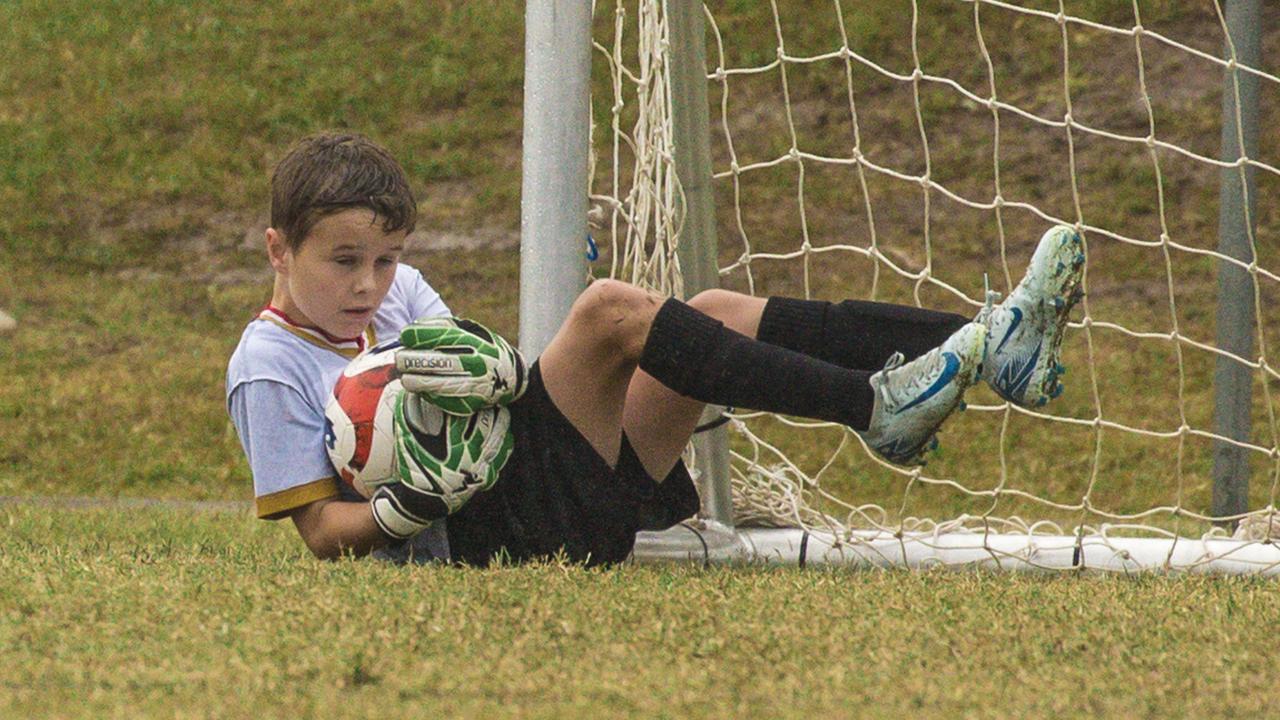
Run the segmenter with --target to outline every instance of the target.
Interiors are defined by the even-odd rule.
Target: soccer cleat
[[[1040,241],[1023,279],[1004,302],[982,309],[977,318],[991,329],[982,377],[999,396],[1015,404],[1031,408],[1040,407],[1061,394],[1062,386],[1058,379],[1066,370],[1060,363],[1060,347],[1070,311],[1083,295],[1080,285],[1085,261],[1082,239],[1070,226],[1060,225],[1048,230]]]
[[[895,353],[881,370],[868,379],[876,397],[868,430],[858,432],[870,448],[888,461],[902,465],[923,465],[925,453],[937,447],[935,435],[940,425],[957,408],[963,408],[963,391],[979,380],[989,332],[981,322],[972,322],[958,330],[940,346],[904,365],[902,353]]]

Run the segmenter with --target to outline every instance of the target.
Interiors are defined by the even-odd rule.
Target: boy
[[[393,557],[429,557],[483,565],[499,554],[518,560],[564,552],[572,559],[596,563],[625,560],[638,530],[667,528],[697,511],[697,496],[680,457],[707,402],[841,422],[855,429],[873,450],[893,463],[920,464],[942,422],[960,405],[965,389],[983,379],[1010,402],[1039,407],[1060,391],[1058,349],[1069,311],[1078,298],[1083,262],[1081,240],[1069,227],[1054,228],[1044,235],[1025,278],[1005,302],[984,308],[975,321],[955,314],[877,303],[755,298],[723,290],[705,291],[684,304],[614,280],[597,281],[584,291],[543,355],[529,368],[526,393],[507,407],[515,447],[492,488],[473,493],[447,518],[416,503],[421,490],[400,482],[379,488],[372,503],[359,501],[332,479],[323,444],[324,405],[329,390],[351,354],[420,317],[447,314],[447,307],[415,271],[396,264],[416,212],[402,172],[383,150],[359,136],[320,135],[302,140],[281,162],[272,180],[272,225],[266,240],[276,279],[271,305],[247,328],[228,370],[228,405],[253,471],[259,516],[267,518],[290,516],[311,552],[322,558],[389,547]],[[397,430],[398,446],[418,436]]]

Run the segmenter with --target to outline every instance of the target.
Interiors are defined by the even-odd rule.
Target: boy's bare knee
[[[622,282],[609,279],[595,281],[584,290],[575,301],[572,312],[577,321],[594,327],[601,332],[613,326],[623,324],[628,320],[639,289]]]
[[[661,298],[640,288],[621,281],[606,279],[593,282],[577,299],[571,311],[571,321],[581,331],[590,335],[595,341],[606,344],[625,359],[638,360],[652,320],[661,304]]]
[[[711,317],[722,320],[724,315],[730,312],[734,300],[739,294],[727,290],[719,289],[709,289],[699,292],[687,302],[690,306]]]
[[[732,330],[754,337],[759,324],[759,319],[765,300],[723,289],[707,289],[690,298],[689,305],[703,313],[719,321]]]

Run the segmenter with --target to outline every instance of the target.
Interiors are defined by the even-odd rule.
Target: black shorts
[[[509,407],[515,447],[494,488],[478,494],[446,521],[452,560],[483,567],[500,554],[518,562],[563,553],[569,559],[593,565],[621,562],[631,554],[637,530],[663,530],[697,513],[699,501],[688,471],[680,460],[661,484],[648,475],[624,433],[617,467],[612,469],[553,403],[542,382],[537,361],[530,369],[529,386],[524,395]]]

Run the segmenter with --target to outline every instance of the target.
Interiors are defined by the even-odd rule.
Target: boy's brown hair
[[[306,137],[294,144],[277,166],[271,180],[271,225],[283,235],[288,247],[297,253],[306,236],[318,221],[329,215],[353,208],[366,208],[374,213],[384,232],[412,231],[416,222],[416,204],[402,168],[386,150],[360,134],[321,133]]]

